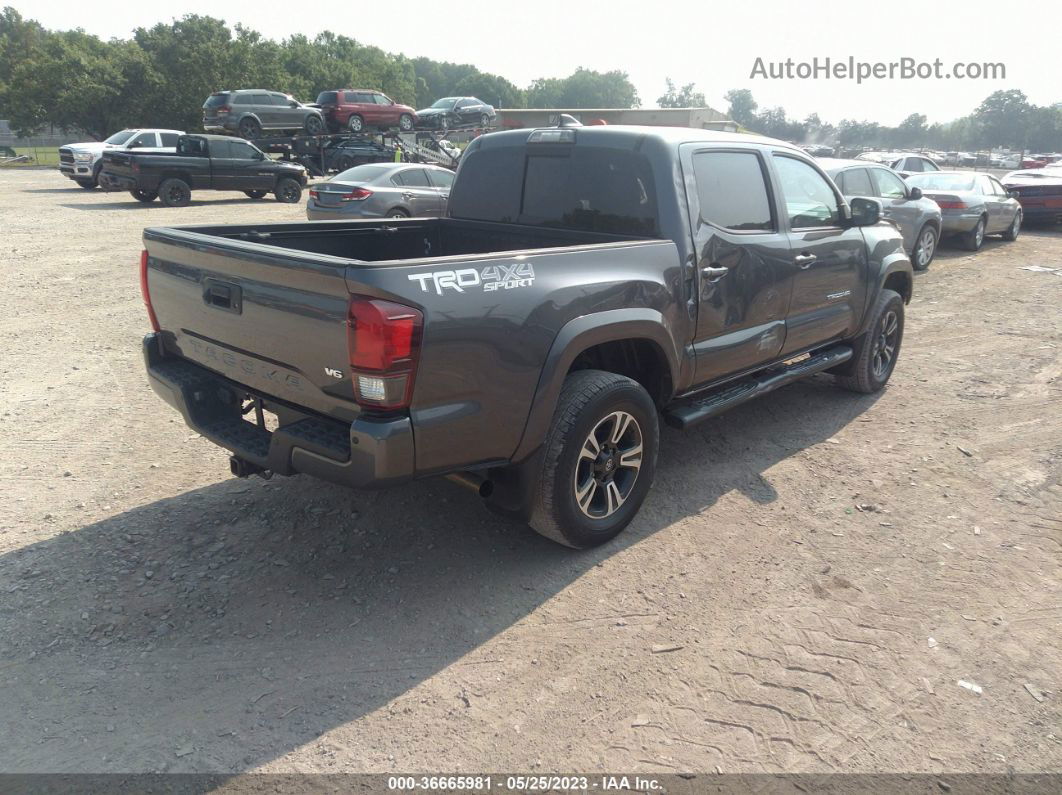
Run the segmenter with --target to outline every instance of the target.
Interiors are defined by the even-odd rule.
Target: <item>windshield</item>
[[[337,104],[337,92],[333,91],[324,91],[319,94],[316,100],[316,104]]]
[[[332,181],[339,182],[369,182],[385,174],[390,170],[390,166],[368,165],[359,165],[338,174]]]
[[[457,98],[444,98],[437,101],[430,106],[431,108],[442,109],[448,109],[457,103]]]
[[[549,146],[480,148],[463,156],[461,176],[451,193],[450,207],[452,217],[641,236],[657,236],[659,229],[652,170],[644,156],[627,150],[590,146],[558,147],[554,149]]]
[[[132,137],[135,133],[135,131],[129,130],[123,130],[107,138],[104,143],[115,145],[122,145]]]
[[[907,178],[907,183],[928,190],[968,191],[973,189],[974,177],[961,174],[937,174],[914,174]]]

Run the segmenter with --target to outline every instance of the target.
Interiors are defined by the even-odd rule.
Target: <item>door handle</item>
[[[709,281],[717,281],[726,275],[729,270],[727,267],[718,267],[708,266],[701,269],[702,274],[707,277],[708,277]]]
[[[409,192],[405,192],[402,194],[404,199],[411,200],[414,198],[414,194],[413,194]]]
[[[817,256],[814,254],[801,254],[794,257],[794,262],[802,269],[807,269],[811,264],[817,260]]]

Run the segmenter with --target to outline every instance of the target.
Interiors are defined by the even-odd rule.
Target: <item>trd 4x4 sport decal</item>
[[[407,279],[419,282],[422,291],[429,292],[433,289],[439,295],[443,295],[445,289],[451,289],[463,293],[467,289],[481,287],[483,292],[490,292],[530,286],[534,283],[534,272],[531,263],[521,263],[509,265],[500,264],[488,266],[480,270],[472,268],[439,271],[409,275]]]

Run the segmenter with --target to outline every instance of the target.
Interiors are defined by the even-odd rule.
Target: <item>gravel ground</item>
[[[898,369],[886,391],[870,398],[839,391],[825,375],[780,391],[687,433],[665,431],[656,486],[641,514],[621,538],[599,550],[574,554],[484,511],[475,494],[439,480],[379,493],[356,493],[305,478],[239,481],[228,476],[226,455],[191,432],[146,386],[138,342],[147,325],[136,279],[141,228],[146,225],[297,220],[303,207],[203,193],[186,209],[141,206],[125,195],[83,191],[51,171],[0,172],[5,311],[0,316],[0,488],[0,771],[660,771],[1062,771],[1062,382],[1062,274],[1020,270],[1030,264],[1062,269],[1062,233],[1028,229],[1015,244],[991,240],[977,256],[947,247],[917,283]]]

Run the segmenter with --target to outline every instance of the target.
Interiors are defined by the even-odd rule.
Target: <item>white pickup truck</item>
[[[92,189],[97,186],[104,151],[129,150],[139,150],[155,152],[175,152],[178,136],[185,135],[183,131],[164,129],[126,129],[114,134],[102,142],[89,142],[70,144],[59,148],[60,172],[84,188]]]

